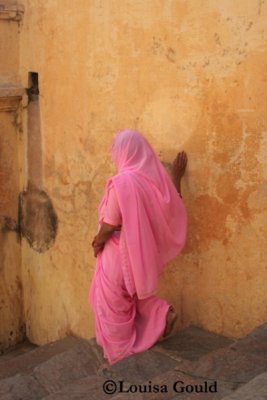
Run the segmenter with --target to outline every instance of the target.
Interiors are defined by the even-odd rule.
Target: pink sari
[[[89,295],[89,301],[94,311],[96,319],[96,339],[98,344],[103,347],[105,357],[111,365],[130,355],[146,350],[155,344],[165,330],[166,324],[166,318],[170,305],[164,300],[155,296],[159,282],[159,278],[167,263],[177,256],[185,243],[187,222],[185,207],[172,182],[158,158],[149,144],[142,135],[136,132],[126,130],[121,132],[116,136],[112,148],[112,158],[119,172],[107,182],[104,196],[99,207],[99,223],[107,222],[116,226],[121,219],[122,228],[120,232],[115,232],[111,238],[106,242],[104,249],[97,257],[96,268]]]

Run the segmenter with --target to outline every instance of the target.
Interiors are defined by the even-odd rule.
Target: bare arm
[[[172,165],[172,178],[175,186],[177,190],[181,197],[182,197],[181,192],[181,180],[185,172],[187,164],[187,154],[183,151],[178,153]]]

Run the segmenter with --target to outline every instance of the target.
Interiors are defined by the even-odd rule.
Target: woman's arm
[[[105,243],[112,235],[115,231],[117,231],[121,229],[121,225],[113,226],[115,225],[108,224],[104,222],[101,226],[101,227],[98,233],[95,237],[92,243],[92,245],[94,249],[94,252],[95,258],[99,252],[99,251],[103,250]]]
[[[181,180],[185,172],[187,164],[187,154],[183,151],[178,153],[172,165],[172,178],[175,186],[177,190],[181,197],[182,197],[181,192]]]

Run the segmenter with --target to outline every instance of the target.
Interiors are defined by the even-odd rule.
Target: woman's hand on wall
[[[174,179],[181,179],[183,176],[185,172],[187,164],[187,155],[185,151],[183,151],[178,153],[172,165],[172,172]]]
[[[185,172],[187,164],[187,155],[185,151],[183,151],[178,153],[174,161],[173,161],[171,173],[172,173],[172,178],[176,188],[179,194],[181,195],[181,180]]]

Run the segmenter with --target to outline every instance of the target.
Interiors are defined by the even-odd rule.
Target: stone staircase
[[[101,349],[97,346],[94,339],[86,340],[74,337],[70,337],[39,347],[24,343],[0,357],[0,400],[76,400],[80,399],[147,400],[191,400],[195,399],[206,400],[220,399],[227,400],[267,400],[267,323],[240,340],[233,341],[221,336],[207,332],[195,327],[186,328],[171,338],[156,345],[148,351],[129,357],[113,366],[110,370],[99,368],[103,362]]]

